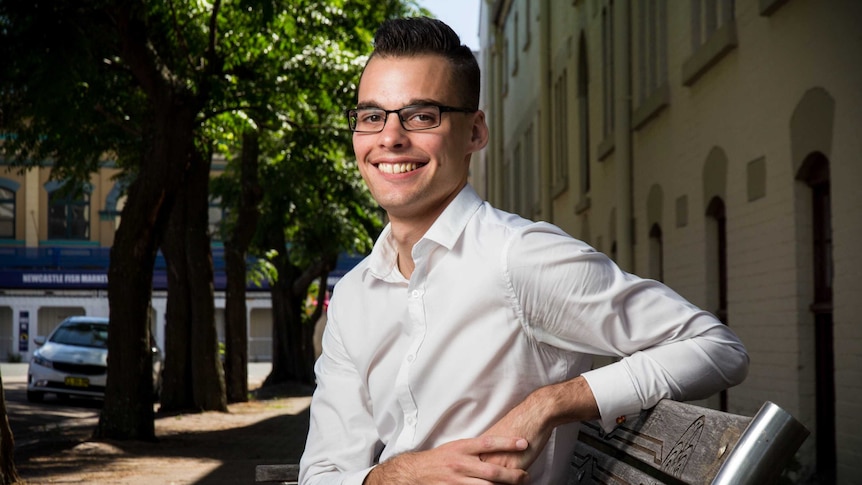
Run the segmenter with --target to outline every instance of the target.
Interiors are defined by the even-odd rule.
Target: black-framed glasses
[[[428,104],[407,106],[394,110],[385,110],[381,108],[370,107],[364,108],[348,109],[346,113],[350,130],[359,133],[378,133],[383,130],[390,114],[396,113],[402,126],[405,131],[416,131],[432,129],[440,126],[442,119],[442,113],[451,112],[472,113],[477,110],[466,109],[440,105]]]

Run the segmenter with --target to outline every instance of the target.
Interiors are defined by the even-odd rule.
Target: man
[[[476,484],[563,484],[580,421],[599,419],[607,430],[663,398],[700,399],[743,380],[749,360],[743,346],[728,328],[663,285],[626,274],[603,255],[551,225],[536,223],[499,211],[481,201],[467,182],[470,156],[484,147],[489,137],[484,113],[479,110],[479,69],[472,54],[449,27],[435,19],[417,18],[388,21],[376,33],[374,50],[360,79],[357,108],[347,111],[358,167],[373,196],[387,212],[389,221],[370,256],[343,278],[334,291],[316,372],[318,386],[312,401],[310,428],[300,474],[302,484]],[[590,354],[622,357],[618,362],[591,371]]]

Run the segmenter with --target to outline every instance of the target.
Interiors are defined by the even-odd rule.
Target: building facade
[[[612,257],[626,270],[667,283],[697,305],[713,312],[740,335],[751,356],[750,374],[744,383],[704,402],[708,405],[752,416],[767,399],[787,409],[813,432],[800,451],[792,478],[828,483],[858,483],[862,478],[862,270],[862,133],[862,38],[859,34],[862,2],[790,0],[482,0],[480,18],[480,61],[483,71],[482,103],[492,132],[488,148],[472,162],[472,183],[493,204],[531,218],[550,221]]]
[[[35,336],[46,336],[66,317],[74,315],[109,316],[107,277],[110,251],[124,201],[122,180],[116,179],[120,171],[107,164],[76,192],[64,191],[64,182],[52,180],[50,164],[23,171],[0,160],[0,295],[0,361],[27,360],[36,346],[31,342]],[[251,286],[247,298],[249,361],[269,361],[272,353],[272,317],[269,291]],[[155,269],[151,307],[156,341],[163,349],[167,293],[167,287],[164,258],[158,257]],[[216,240],[212,247],[215,270],[216,323],[220,340],[224,335],[225,282],[223,248]],[[221,218],[221,209],[214,202],[210,216],[211,227],[215,230]],[[224,164],[215,162],[214,176],[223,171]]]

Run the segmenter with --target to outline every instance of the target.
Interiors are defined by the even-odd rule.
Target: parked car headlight
[[[36,351],[33,356],[33,362],[41,366],[49,368],[53,368],[53,365],[51,361],[42,357],[40,353]]]

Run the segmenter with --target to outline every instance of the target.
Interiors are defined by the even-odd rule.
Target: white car
[[[71,396],[104,398],[107,374],[107,356],[108,318],[88,316],[73,316],[64,320],[47,338],[37,337],[33,340],[39,348],[33,352],[28,371],[27,399],[31,402],[40,402],[46,393],[56,394],[58,398],[65,399]],[[153,356],[154,390],[156,397],[160,387],[162,358],[158,348],[153,342],[152,346]]]

